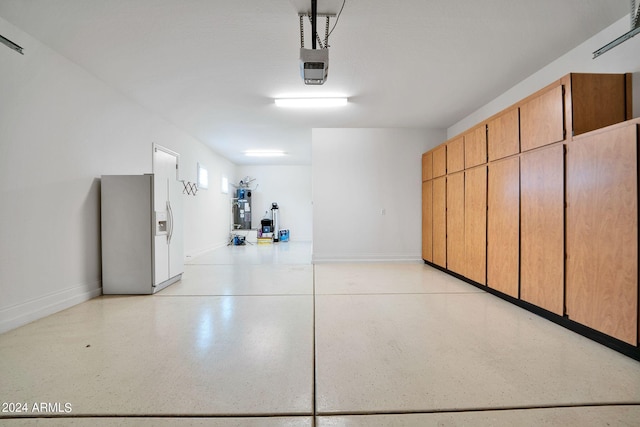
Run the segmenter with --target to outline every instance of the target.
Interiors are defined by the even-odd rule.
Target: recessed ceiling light
[[[303,108],[334,107],[343,106],[348,104],[348,98],[344,97],[333,97],[331,98],[276,98],[275,101],[276,106],[282,107]]]
[[[280,150],[248,150],[243,153],[247,156],[256,157],[279,157],[287,155],[288,154],[284,151]]]

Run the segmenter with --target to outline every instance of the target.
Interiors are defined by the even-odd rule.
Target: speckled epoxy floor
[[[197,426],[386,426],[461,425],[640,425],[640,363],[562,328],[421,263],[311,264],[310,244],[291,242],[270,246],[225,247],[189,261],[182,281],[152,296],[103,296],[0,335],[0,404],[0,425]],[[49,412],[35,412],[33,405],[48,403]],[[26,403],[27,411],[17,412],[17,405]]]

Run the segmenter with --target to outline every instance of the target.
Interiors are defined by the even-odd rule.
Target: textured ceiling
[[[147,108],[159,114],[237,164],[261,163],[310,164],[311,127],[396,127],[447,128],[537,70],[629,13],[629,0],[348,0],[330,41],[330,69],[327,83],[322,86],[304,86],[299,74],[299,26],[297,13],[310,10],[310,0],[0,0],[1,16]],[[350,97],[350,105],[339,109],[295,111],[274,107],[274,96],[319,96],[342,95]],[[241,152],[251,148],[284,149],[290,156],[276,160],[249,160]],[[343,0],[318,0],[318,12],[337,13]]]

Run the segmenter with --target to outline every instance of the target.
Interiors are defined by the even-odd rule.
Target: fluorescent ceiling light
[[[305,108],[326,107],[332,107],[343,106],[347,104],[349,98],[343,97],[337,97],[333,98],[275,98],[275,105],[282,107]]]
[[[287,153],[281,150],[248,150],[243,153],[247,156],[256,157],[278,157],[287,155]]]

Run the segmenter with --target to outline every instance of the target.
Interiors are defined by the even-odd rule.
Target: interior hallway
[[[311,244],[290,242],[272,245],[227,246],[189,261],[182,280],[153,296],[103,296],[0,335],[0,425],[196,426],[285,426],[572,425],[637,425],[640,418],[640,363],[510,304],[421,263],[311,264]],[[33,412],[43,402],[54,412]],[[8,412],[19,404],[27,413]]]

